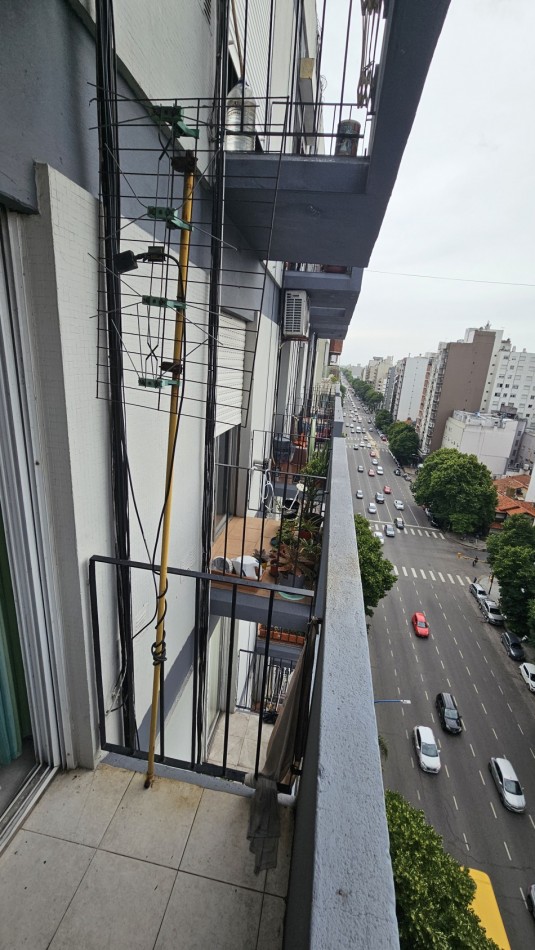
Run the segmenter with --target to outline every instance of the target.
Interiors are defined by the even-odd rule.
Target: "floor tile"
[[[0,859],[0,947],[13,950],[24,948],[31,950],[46,950],[50,943],[95,853],[93,849],[82,845],[21,829],[17,834]]]
[[[132,778],[132,771],[101,765],[95,771],[87,770],[76,770],[57,774],[50,786],[24,823],[26,829],[94,847],[98,846]]]
[[[263,890],[265,873],[254,875],[254,857],[249,850],[249,843],[246,836],[249,818],[250,798],[208,790],[204,790],[201,801],[181,864],[180,869],[224,882],[257,890]]]
[[[252,950],[256,947],[262,903],[262,895],[249,890],[179,871],[156,945],[155,950],[224,950]],[[270,950],[277,950],[276,946],[271,945]]]
[[[151,789],[144,789],[144,775],[138,774],[133,779],[101,843],[102,849],[178,869],[202,794],[202,789],[198,786],[169,779],[156,777]]]
[[[153,947],[175,880],[176,872],[153,864],[100,851],[95,854],[94,859],[50,945],[50,950],[72,950],[77,947],[87,950],[101,950],[108,947],[118,950],[146,950]]]
[[[239,761],[244,740],[242,736],[229,736],[227,750],[227,766],[236,768]],[[218,733],[215,737],[210,747],[209,760],[222,765],[223,759],[224,739],[223,735]]]
[[[282,898],[276,897],[266,894],[264,898],[262,909],[258,941],[256,950],[282,950],[283,942],[283,935],[284,919],[286,904]]]

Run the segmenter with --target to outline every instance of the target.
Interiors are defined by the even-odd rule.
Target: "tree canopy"
[[[510,629],[518,635],[527,635],[535,632],[535,530],[530,519],[523,515],[514,515],[506,520],[501,532],[489,537],[487,544],[490,565],[500,587],[500,604]]]
[[[496,944],[488,938],[479,923],[479,919],[469,906],[475,893],[475,884],[468,871],[443,849],[441,838],[425,819],[423,811],[415,809],[398,792],[386,791],[386,806],[396,897],[396,904],[401,950],[497,950]]]
[[[385,431],[393,422],[391,414],[388,410],[384,409],[380,409],[376,412],[375,419],[375,423],[378,429]]]
[[[361,577],[362,581],[365,611],[368,616],[373,616],[373,609],[392,587],[396,580],[392,564],[383,557],[381,542],[371,534],[368,520],[359,514],[354,517]]]
[[[490,472],[484,464],[480,463],[475,455],[464,454],[453,448],[442,448],[431,454],[424,463],[413,486],[414,497],[418,504],[428,506],[436,519],[441,525],[459,533],[465,532],[486,534],[490,525],[494,519],[497,501],[497,495]]]
[[[407,423],[401,422],[395,422],[389,427],[387,432],[390,448],[394,456],[401,464],[405,464],[411,460],[417,454],[419,445],[419,438],[413,426]]]

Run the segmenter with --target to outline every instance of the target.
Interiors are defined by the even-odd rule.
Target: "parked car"
[[[356,494],[356,498],[359,499],[363,499],[363,490],[361,489],[357,489]]]
[[[485,598],[479,601],[482,612],[486,620],[493,625],[503,625],[504,619],[498,606],[494,601],[488,598]]]
[[[388,523],[384,525],[384,534],[388,537],[395,537],[395,530],[393,525]]]
[[[524,794],[515,772],[510,762],[504,758],[496,758],[492,757],[489,762],[489,770],[498,790],[501,799],[504,806],[512,811],[520,813],[524,812],[526,807],[526,803]]]
[[[376,514],[377,512],[377,507],[375,503],[373,502],[369,502],[368,507],[368,512],[372,514]]]
[[[424,637],[429,637],[429,628],[424,612],[415,612],[412,616],[411,620],[414,631],[417,636]]]
[[[382,546],[383,544],[384,546],[384,538],[382,534],[379,530],[374,530],[373,532],[373,536],[379,540]]]
[[[403,530],[405,526],[403,518],[399,516],[394,519],[394,523],[396,527],[400,530]]]
[[[383,504],[385,500],[384,498],[384,494],[381,492],[377,491],[375,494],[375,499],[377,503],[379,503]]]
[[[441,766],[440,757],[437,744],[432,729],[426,726],[416,726],[413,730],[413,739],[418,763],[423,771],[437,774],[440,770]]]
[[[462,731],[462,721],[453,694],[446,692],[442,692],[437,694],[435,703],[439,720],[443,729],[448,732],[454,734],[460,734]]]
[[[404,510],[404,502],[398,499],[394,499],[394,507],[398,510]]]
[[[535,665],[528,663],[522,663],[520,666],[520,672],[522,676],[530,691],[535,692]]]
[[[488,597],[486,590],[478,583],[474,581],[474,582],[469,585],[469,592],[477,599],[478,603]]]
[[[401,476],[401,470],[398,468],[397,467],[394,471],[394,475],[397,476]]]
[[[516,661],[521,661],[525,660],[525,651],[519,638],[510,631],[504,630],[501,636],[501,640],[509,656]]]

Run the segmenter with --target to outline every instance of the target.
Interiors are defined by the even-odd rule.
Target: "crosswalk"
[[[415,527],[411,527],[406,524],[404,530],[406,534],[418,535],[421,537],[425,536],[431,538],[445,540],[446,539],[442,532],[424,528]],[[403,516],[404,512],[396,510],[393,515],[393,518],[399,515]],[[384,522],[377,522],[377,525],[380,529]],[[375,527],[376,522],[370,519],[370,523]]]
[[[399,568],[396,564],[392,564],[393,570],[396,576],[401,576],[416,579],[430,580],[436,583],[437,581],[446,584],[458,584],[463,587],[468,586],[471,582],[471,578],[466,575],[453,574],[446,572],[445,574],[440,571],[425,570],[421,568],[406,567],[402,564]]]

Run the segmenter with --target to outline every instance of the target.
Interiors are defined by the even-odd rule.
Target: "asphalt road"
[[[476,570],[472,566],[473,550],[465,549],[439,531],[430,529],[424,512],[414,505],[409,483],[393,475],[394,463],[386,444],[376,443],[385,477],[369,477],[370,459],[368,448],[353,449],[355,438],[348,437],[348,452],[353,494],[361,486],[365,499],[353,501],[355,510],[381,525],[397,516],[392,499],[404,500],[406,529],[385,540],[383,553],[394,565],[399,581],[375,611],[370,627],[370,651],[376,699],[409,698],[411,706],[387,702],[376,706],[378,728],[389,748],[384,770],[385,785],[402,793],[412,804],[423,809],[427,819],[442,836],[445,848],[463,864],[483,870],[490,875],[513,950],[535,946],[535,923],[527,911],[524,896],[528,885],[535,882],[535,694],[530,694],[521,677],[518,664],[508,657],[500,641],[501,628],[486,624],[467,586],[475,575],[486,572],[482,555]],[[527,809],[523,816],[508,812],[502,804],[488,770],[490,756],[504,756],[511,761],[525,790]],[[440,747],[442,769],[439,775],[428,775],[419,770],[412,743],[412,728],[418,724],[431,726]],[[463,719],[464,731],[460,736],[451,736],[441,730],[434,706],[436,694],[442,690],[454,693]],[[430,627],[429,639],[415,638],[410,621],[413,611],[424,610]],[[387,483],[393,490],[375,515],[367,515],[367,502]],[[364,465],[364,474],[357,473],[358,462]]]

